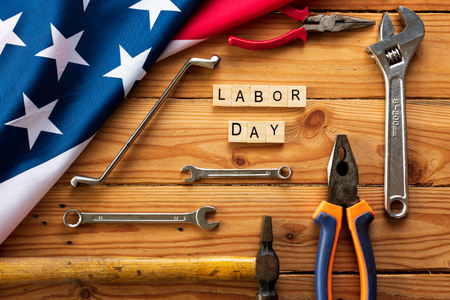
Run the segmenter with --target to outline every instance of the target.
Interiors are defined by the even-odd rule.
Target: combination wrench
[[[204,178],[235,178],[248,177],[269,178],[273,178],[286,179],[290,178],[292,174],[292,170],[290,167],[286,166],[276,169],[211,169],[205,169],[196,167],[191,165],[187,165],[181,169],[181,172],[190,171],[191,177],[182,180],[186,182],[193,182],[199,179]],[[284,170],[288,171],[287,175],[283,175]]]
[[[193,212],[189,213],[109,213],[85,213],[75,209],[70,209],[65,212],[63,217],[63,221],[66,226],[73,227],[77,227],[82,224],[107,223],[192,223],[206,230],[214,229],[219,223],[218,221],[210,223],[206,221],[206,214],[216,210],[214,207],[204,206]],[[68,219],[70,214],[75,214],[79,217],[76,223],[70,223]]]
[[[406,120],[405,75],[410,62],[425,34],[424,24],[417,14],[406,8],[401,6],[397,9],[405,29],[400,33],[395,35],[395,29],[388,13],[383,15],[379,29],[380,35],[380,41],[367,47],[367,51],[380,68],[384,75],[386,92],[385,133],[385,165],[384,186],[385,208],[390,217],[401,218],[405,216],[409,209],[407,147]],[[401,202],[402,208],[400,212],[393,212],[391,208],[394,202]]]

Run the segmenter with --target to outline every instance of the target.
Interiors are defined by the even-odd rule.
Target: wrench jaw
[[[388,12],[385,12],[382,17],[381,23],[379,27],[379,41],[385,40],[386,39],[394,35],[395,33],[395,28],[393,25],[392,21]]]
[[[206,221],[206,214],[209,212],[213,212],[217,210],[213,207],[209,206],[205,206],[198,209],[195,213],[195,221],[197,225],[203,229],[207,230],[211,230],[218,226],[219,222],[218,221],[210,223]]]
[[[367,47],[367,51],[383,71],[385,77],[396,76],[400,76],[404,75],[411,59],[415,53],[420,43],[423,39],[425,32],[425,28],[423,22],[417,14],[405,7],[401,6],[397,9],[405,29],[398,34],[395,34],[395,30],[388,12],[383,15],[379,30],[380,34],[380,41]]]
[[[180,172],[183,172],[190,171],[191,175],[191,177],[184,179],[183,180],[183,181],[188,182],[193,182],[197,180],[198,179],[197,172],[195,167],[191,165],[187,165],[182,168]]]

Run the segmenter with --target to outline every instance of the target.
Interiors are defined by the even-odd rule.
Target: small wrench
[[[273,178],[286,179],[290,178],[292,174],[292,170],[290,167],[286,166],[276,169],[204,169],[196,167],[191,165],[187,165],[181,169],[181,172],[188,171],[188,169],[191,173],[191,177],[183,180],[186,182],[193,182],[199,179],[204,178],[227,178],[248,177],[269,178]],[[285,177],[282,173],[283,170],[287,170],[288,173]]]
[[[75,209],[68,210],[64,213],[63,220],[64,224],[70,227],[77,227],[82,224],[105,223],[190,223],[195,224],[206,230],[214,229],[219,223],[218,221],[210,223],[206,222],[206,213],[217,210],[213,207],[205,206],[193,212],[189,213],[164,213],[166,214],[158,213],[85,213]],[[74,213],[78,215],[78,219],[77,223],[69,223],[67,219],[69,214]]]
[[[417,49],[425,34],[424,24],[418,15],[406,8],[401,6],[397,9],[405,29],[400,33],[395,35],[395,29],[388,13],[384,13],[380,26],[380,41],[366,48],[368,53],[375,61],[382,71],[385,79],[386,95],[385,152],[385,176],[384,180],[385,198],[385,208],[390,217],[401,218],[405,216],[409,210],[407,148],[406,121],[405,75],[410,61]],[[391,211],[391,204],[399,201],[402,205],[402,210],[398,213]]]

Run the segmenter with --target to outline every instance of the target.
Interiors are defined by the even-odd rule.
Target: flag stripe
[[[36,167],[30,169],[6,181],[0,183],[0,195],[2,195],[2,201],[0,207],[1,224],[0,229],[0,243],[2,243],[27,215],[37,203],[57,181],[93,138],[91,138],[77,146]]]

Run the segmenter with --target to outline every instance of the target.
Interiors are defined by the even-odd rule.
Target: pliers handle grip
[[[315,280],[316,300],[332,300],[331,287],[331,279],[333,262],[342,222],[343,211],[343,207],[323,200],[313,215],[314,222],[320,227],[320,234],[315,267]],[[361,300],[376,300],[377,283],[375,261],[372,247],[368,231],[368,227],[374,219],[374,213],[366,201],[362,200],[358,203],[346,209],[347,219],[357,257],[360,276]]]
[[[293,41],[299,39],[306,43],[307,37],[307,33],[305,27],[300,27],[292,30],[278,37],[269,40],[263,41],[253,41],[235,37],[230,35],[228,41],[231,46],[236,46],[240,48],[251,50],[266,50],[276,48],[287,44]]]
[[[305,28],[301,26],[290,31],[278,37],[269,40],[261,41],[256,41],[248,40],[232,36],[229,37],[228,41],[230,46],[236,46],[244,49],[253,50],[264,50],[276,48],[287,44],[292,41],[300,39],[305,43],[307,39],[307,33]],[[308,7],[302,10],[296,9],[289,5],[286,5],[276,10],[282,13],[299,22],[303,22],[309,15],[309,11]]]

